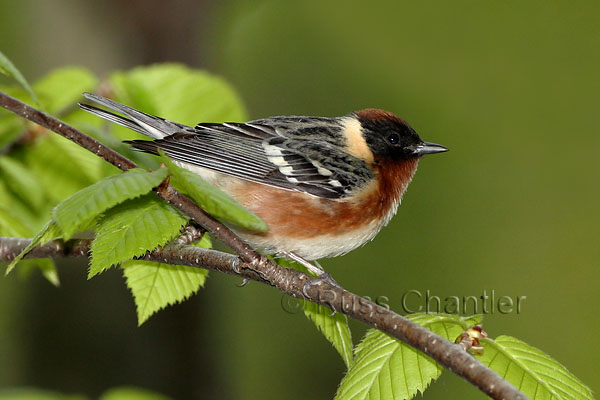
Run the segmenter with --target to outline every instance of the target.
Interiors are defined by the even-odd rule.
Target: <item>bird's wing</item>
[[[196,126],[193,133],[186,131],[152,141],[137,140],[129,142],[136,149],[155,154],[160,148],[172,159],[244,179],[289,190],[305,192],[319,197],[332,199],[343,198],[353,190],[369,181],[372,174],[363,161],[344,152],[339,146],[342,126],[333,119],[316,119],[312,117],[274,117],[245,123],[201,124]]]
[[[365,184],[374,176],[363,161],[343,151],[341,147],[346,139],[343,133],[342,118],[305,117],[295,116],[267,118],[246,123],[200,124],[193,128],[150,115],[98,95],[84,92],[83,96],[125,116],[120,115],[90,105],[80,104],[81,108],[96,115],[156,139],[152,141],[137,140],[128,142],[135,148],[155,155],[160,148],[172,159],[244,179],[285,189],[304,192],[320,197],[334,199],[343,198],[355,189]]]

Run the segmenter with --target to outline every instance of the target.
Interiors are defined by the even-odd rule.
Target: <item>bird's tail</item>
[[[192,130],[191,127],[166,120],[159,117],[153,116],[116,102],[107,98],[86,92],[82,94],[86,99],[91,100],[101,105],[125,115],[126,117],[121,116],[94,106],[80,103],[79,107],[84,110],[100,117],[156,139],[161,139],[165,137],[179,132]]]

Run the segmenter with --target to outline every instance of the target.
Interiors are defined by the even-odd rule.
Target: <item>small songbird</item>
[[[133,148],[155,155],[160,148],[178,165],[196,173],[210,183],[228,194],[267,223],[269,227],[268,232],[256,233],[235,227],[231,228],[251,245],[267,253],[283,255],[300,262],[319,275],[324,272],[306,261],[342,255],[370,241],[393,217],[423,155],[448,151],[447,147],[422,141],[415,131],[402,119],[389,112],[376,109],[366,109],[335,118],[300,116],[276,116],[243,123],[203,123],[190,127],[141,112],[103,97],[84,92],[84,97],[119,113],[123,116],[86,104],[79,104],[82,109],[155,139],[128,141]]]

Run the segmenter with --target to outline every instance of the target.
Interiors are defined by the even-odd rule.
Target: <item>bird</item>
[[[199,123],[193,127],[154,116],[92,93],[83,93],[83,97],[110,110],[83,103],[78,104],[84,110],[154,139],[127,141],[134,149],[156,155],[160,149],[179,166],[200,175],[203,179],[226,193],[269,225],[267,232],[255,232],[234,226],[229,227],[249,244],[265,253],[282,256],[299,262],[318,276],[328,275],[315,260],[343,255],[371,241],[396,213],[402,198],[415,173],[420,159],[425,155],[449,151],[445,146],[424,141],[406,121],[390,112],[374,108],[364,109],[339,117],[297,116],[275,116],[242,123]]]

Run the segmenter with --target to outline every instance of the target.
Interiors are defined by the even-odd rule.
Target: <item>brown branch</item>
[[[124,171],[129,169],[138,167],[135,163],[89,136],[67,124],[12,97],[0,91],[0,105],[10,111],[61,135],[100,157]],[[225,243],[229,245],[244,261],[254,263],[260,262],[262,258],[257,252],[232,233],[228,228],[217,221],[201,209],[192,201],[171,186],[157,188],[157,194],[166,201],[173,205]]]
[[[282,292],[295,297],[304,297],[302,288],[307,288],[306,293],[310,301],[327,306],[401,340],[428,355],[445,367],[468,381],[493,399],[527,399],[519,391],[460,347],[397,314],[342,288],[323,283],[318,285],[306,285],[312,278],[304,273],[277,265],[259,254],[227,228],[198,207],[195,203],[168,185],[161,185],[157,190],[158,195],[183,212],[234,250],[239,256],[174,243],[148,254],[146,258],[172,264],[180,264],[216,270],[271,285]],[[71,140],[123,170],[136,167],[134,163],[74,128],[1,92],[0,105]],[[83,241],[66,242],[54,241],[31,252],[28,257],[84,256],[89,249],[89,242]],[[29,242],[24,239],[0,238],[0,260],[12,260]]]

